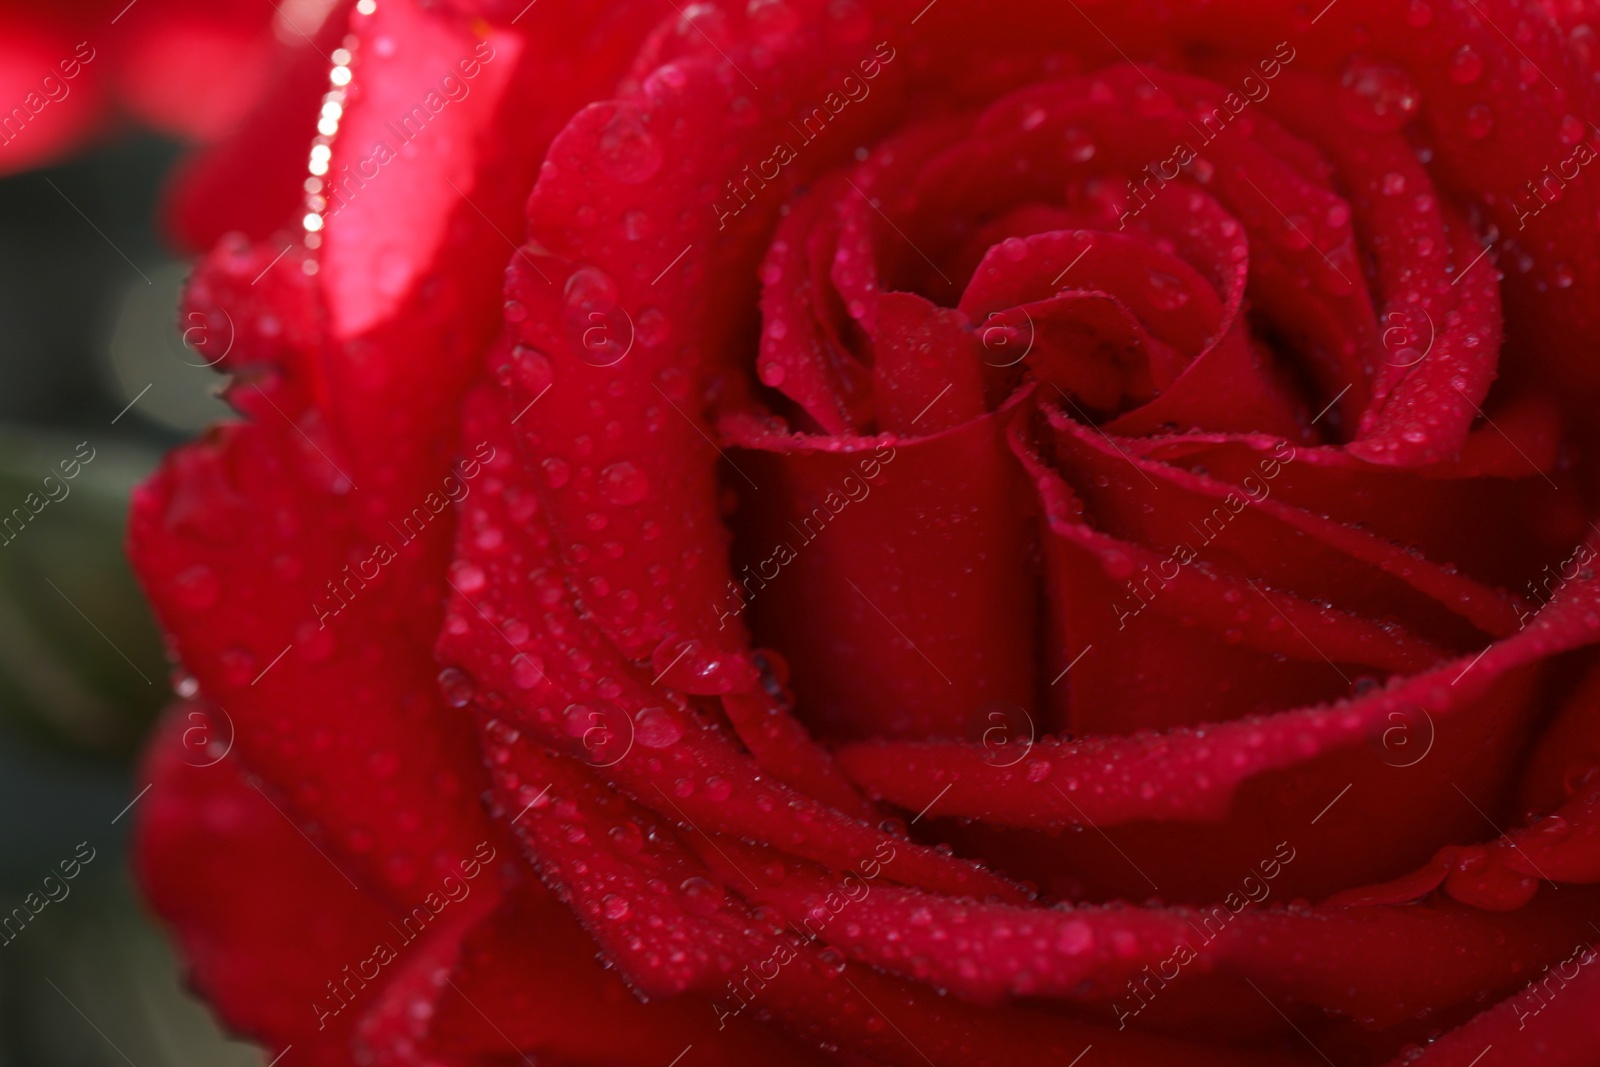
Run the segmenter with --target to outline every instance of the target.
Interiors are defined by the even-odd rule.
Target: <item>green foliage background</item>
[[[139,810],[117,817],[144,785],[133,772],[140,741],[170,697],[170,664],[122,551],[128,492],[169,447],[224,411],[210,394],[218,379],[180,346],[175,289],[187,267],[158,239],[154,228],[159,182],[176,155],[172,145],[130,136],[63,166],[0,180],[0,515],[9,514],[86,439],[96,451],[63,498],[46,505],[14,539],[0,546],[0,912],[9,912],[85,840],[97,851],[62,901],[49,904],[14,940],[0,947],[0,1067],[161,1067],[198,1064],[241,1067],[266,1063],[263,1052],[221,1035],[206,1008],[186,991],[180,968],[127,877],[126,838]],[[151,388],[124,414],[123,410],[147,383]]]

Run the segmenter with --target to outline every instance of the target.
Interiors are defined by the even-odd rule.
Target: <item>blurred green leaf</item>
[[[261,1067],[267,1060],[256,1047],[225,1037],[206,1008],[183,988],[180,971],[162,937],[142,917],[126,877],[119,867],[109,866],[81,879],[66,899],[50,905],[4,949],[0,961],[0,996],[7,1038],[0,1053],[0,1067],[13,1067],[5,1055],[14,1053],[18,1067],[123,1067],[130,1062],[141,1067]]]
[[[0,520],[13,516],[13,524],[0,533],[0,716],[54,743],[107,756],[125,756],[169,695],[162,642],[122,551],[128,491],[157,464],[158,456],[150,447],[88,430],[72,436],[33,428],[0,425]],[[47,494],[45,476],[62,477],[61,461],[72,460],[80,442],[86,440],[95,453],[72,480],[53,482]],[[47,502],[35,515],[26,504],[30,493]],[[30,520],[24,525],[14,518],[17,508]]]

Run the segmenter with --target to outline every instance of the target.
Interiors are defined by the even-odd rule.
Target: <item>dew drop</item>
[[[721,907],[723,900],[723,892],[721,888],[706,878],[699,876],[691,876],[683,881],[679,887],[685,909],[695,914],[706,916],[712,915]]]
[[[607,466],[601,473],[600,478],[601,493],[614,505],[629,505],[639,502],[648,494],[649,484],[646,475],[630,462],[624,461]]]
[[[653,231],[648,213],[638,210],[631,210],[624,213],[623,218],[624,236],[630,241],[639,241],[649,236]]]
[[[1479,103],[1468,107],[1465,114],[1465,131],[1472,139],[1481,139],[1486,137],[1493,131],[1495,123],[1492,110],[1485,104]]]
[[[635,718],[635,734],[639,744],[652,749],[665,749],[675,744],[682,738],[682,731],[672,715],[660,708],[647,708],[640,711]]]
[[[247,649],[241,646],[235,645],[224,649],[218,656],[225,680],[231,685],[242,686],[251,682],[256,676],[257,667],[254,655]]]
[[[437,683],[441,694],[447,705],[454,708],[465,708],[473,699],[474,691],[471,679],[465,672],[456,667],[446,667],[437,675]]]
[[[569,277],[563,289],[564,316],[569,342],[579,358],[594,366],[610,366],[624,357],[631,348],[634,338],[634,325],[628,315],[618,304],[618,292],[614,281],[603,271],[594,267],[581,267]]]
[[[212,568],[204,564],[197,564],[182,571],[174,578],[174,590],[177,600],[187,609],[198,611],[212,607],[220,597],[220,584]]]
[[[623,101],[600,133],[597,156],[602,169],[614,179],[627,184],[637,184],[647,181],[660,170],[664,157],[660,142],[646,129],[646,116],[637,105]]]
[[[296,628],[294,647],[305,662],[314,664],[324,662],[332,656],[335,648],[335,641],[333,631],[330,627],[307,621]]]
[[[536,396],[552,384],[554,375],[550,360],[545,354],[533,348],[523,345],[516,345],[512,351],[511,369],[517,383],[532,396]]]
[[[450,580],[463,595],[469,595],[481,591],[486,585],[486,577],[481,567],[467,560],[456,560],[450,566]]]
[[[1152,291],[1152,299],[1156,306],[1164,310],[1176,310],[1186,305],[1190,299],[1190,294],[1187,288],[1179,278],[1161,271],[1151,270],[1148,275]]]
[[[1057,935],[1055,945],[1056,949],[1066,955],[1072,956],[1081,954],[1093,946],[1094,938],[1093,931],[1087,923],[1074,920],[1063,925]]]
[[[529,690],[535,688],[544,681],[545,677],[535,658],[527,653],[519,653],[512,661],[512,682],[518,689]]]
[[[762,40],[781,40],[793,34],[802,25],[800,16],[783,0],[750,0],[745,11],[753,30]]]
[[[641,310],[637,322],[637,335],[639,342],[648,347],[656,347],[666,339],[669,328],[669,321],[666,315],[659,309],[651,307]]]
[[[549,457],[541,465],[546,483],[551,489],[560,489],[569,483],[571,475],[570,466],[566,461],[556,457]]]
[[[1464,85],[1471,84],[1480,78],[1484,69],[1484,62],[1480,54],[1469,45],[1463,45],[1449,60],[1448,73],[1451,80],[1457,84]]]
[[[1421,108],[1421,94],[1403,68],[1358,57],[1347,63],[1341,77],[1341,83],[1345,90],[1341,97],[1342,109],[1346,118],[1353,124],[1364,129],[1386,132],[1397,131],[1409,122]]]
[[[1069,127],[1065,132],[1067,158],[1074,163],[1085,163],[1094,158],[1097,150],[1095,143],[1092,137],[1082,129],[1075,127]]]
[[[642,850],[644,843],[644,835],[638,825],[630,821],[618,824],[609,831],[608,838],[614,851],[621,855],[628,856],[636,855]]]

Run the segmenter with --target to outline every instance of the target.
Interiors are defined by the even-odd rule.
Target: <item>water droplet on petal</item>
[[[511,662],[513,684],[518,688],[525,690],[532,690],[545,681],[545,676],[536,657],[526,653],[518,653]]]
[[[1093,931],[1087,922],[1071,921],[1062,926],[1057,935],[1055,948],[1064,954],[1071,956],[1080,954],[1092,947],[1094,940]]]
[[[750,0],[745,10],[751,26],[759,37],[765,40],[781,40],[796,32],[803,25],[800,15],[783,0]]]
[[[569,342],[579,358],[594,366],[611,366],[623,358],[631,348],[634,340],[634,324],[625,310],[618,305],[618,289],[610,276],[596,267],[581,267],[569,277],[563,289],[564,316]]]
[[[463,595],[470,595],[482,590],[486,584],[486,577],[481,567],[467,560],[457,560],[450,565],[450,580]]]
[[[448,706],[455,708],[461,708],[467,706],[473,698],[474,693],[472,681],[464,671],[455,667],[447,667],[440,671],[437,677],[437,683],[442,696]]]
[[[1073,163],[1086,163],[1095,156],[1097,149],[1093,138],[1080,128],[1069,127],[1065,132],[1067,158]]]
[[[1345,91],[1341,96],[1342,112],[1351,123],[1364,129],[1388,132],[1398,131],[1417,114],[1421,106],[1421,94],[1405,71],[1397,66],[1357,57],[1347,63],[1340,79]]]
[[[1481,139],[1486,137],[1494,130],[1494,118],[1492,110],[1485,104],[1479,103],[1469,107],[1465,114],[1465,132],[1474,139]]]
[[[618,104],[615,114],[599,133],[598,160],[602,169],[616,180],[630,184],[637,184],[648,180],[660,170],[664,157],[660,142],[647,130],[645,113],[636,105],[625,102]]]
[[[547,485],[553,489],[559,489],[565,486],[570,480],[570,465],[565,461],[555,457],[545,459],[541,466]]]
[[[631,462],[623,461],[606,467],[600,474],[601,491],[607,500],[616,505],[631,505],[643,499],[648,494],[649,484],[647,477]]]
[[[255,657],[248,649],[237,645],[223,649],[218,657],[225,680],[232,685],[241,686],[249,684],[256,676],[257,669]]]
[[[680,884],[679,890],[682,895],[685,909],[695,914],[706,916],[712,915],[721,907],[723,900],[723,891],[720,886],[701,876],[691,876]]]
[[[672,715],[660,708],[647,708],[640,711],[635,719],[636,737],[640,744],[652,749],[664,749],[677,743],[682,738],[682,731]]]
[[[177,600],[187,609],[198,611],[210,608],[219,600],[220,585],[214,570],[205,564],[197,564],[182,571],[174,578],[174,588]]]
[[[533,348],[523,345],[518,345],[513,348],[511,367],[517,382],[531,396],[537,396],[546,388],[552,384],[554,375],[550,360],[545,354]]]
[[[297,652],[305,662],[314,664],[324,662],[332,656],[335,646],[333,631],[329,626],[308,621],[296,628],[294,646]]]
[[[643,848],[644,836],[638,825],[630,821],[618,824],[611,829],[608,835],[612,847],[619,855],[630,856],[639,853]]]
[[[1175,310],[1186,305],[1190,299],[1190,293],[1182,280],[1170,274],[1152,269],[1149,273],[1149,279],[1153,295],[1152,299],[1156,306],[1164,310]]]
[[[1463,45],[1451,58],[1448,68],[1449,77],[1455,83],[1463,85],[1474,83],[1483,74],[1484,62],[1480,54],[1469,45]]]
[[[638,316],[637,325],[637,335],[639,342],[648,347],[658,346],[666,339],[669,327],[669,320],[661,310],[652,307],[643,309]]]

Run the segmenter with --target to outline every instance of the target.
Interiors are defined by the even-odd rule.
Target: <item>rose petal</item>
[[[1141,1016],[1145,994],[1165,994],[1169,983],[1190,998],[1209,985],[1231,989],[1243,981],[1257,981],[1273,999],[1289,998],[1357,1019],[1365,1028],[1388,1028],[1422,1013],[1431,1014],[1505,993],[1584,930],[1594,893],[1545,900],[1510,920],[1447,902],[1436,906],[1313,910],[1302,906],[1261,905],[1276,889],[1253,865],[1224,903],[1198,908],[1085,907],[1056,909],[971,904],[876,882],[874,868],[831,875],[804,864],[776,864],[768,851],[734,845],[726,848],[722,874],[737,881],[736,871],[751,872],[747,896],[779,908],[796,929],[848,952],[849,957],[985,1004],[1019,996],[1063,998],[1094,1005],[1098,1015]],[[1259,863],[1260,871],[1282,871],[1297,859],[1297,850],[1283,841]]]
[[[573,603],[554,541],[525,477],[504,460],[466,509],[454,569],[458,579],[438,647],[441,659],[465,670],[455,702],[508,710],[510,732],[527,731],[546,746],[596,770],[609,783],[674,824],[769,841],[822,862],[848,864],[894,838],[769,777],[716,720],[639,665],[628,663]],[[980,868],[902,841],[908,854],[897,874],[957,894],[1016,896],[1015,889]],[[503,442],[510,435],[507,413],[486,393],[478,393],[468,408],[465,433]],[[492,731],[484,742],[492,747],[506,743]],[[488,528],[497,532],[491,539],[473,534]]]
[[[391,904],[352,885],[247,778],[235,755],[214,756],[211,747],[226,745],[226,720],[215,707],[183,703],[168,713],[148,749],[142,769],[154,786],[142,805],[133,848],[136,877],[152,906],[169,924],[194,981],[230,1028],[273,1048],[294,1045],[314,1064],[341,1067],[350,1061],[348,1044],[355,1022],[377,997],[357,978],[335,997],[332,984],[345,981],[345,969],[370,956],[373,944],[389,934]]]
[[[1031,706],[1033,609],[1030,524],[1024,514],[1025,490],[1000,438],[1009,409],[942,432],[910,438],[820,438],[783,436],[735,417],[722,424],[728,440],[742,449],[735,455],[768,490],[749,497],[749,527],[742,538],[754,558],[724,610],[753,609],[756,632],[791,662],[802,715],[822,733],[834,737],[967,735],[991,702]],[[897,298],[883,299],[879,324],[894,314]],[[952,603],[964,606],[958,619],[949,614]]]
[[[208,697],[224,702],[238,722],[240,755],[282,791],[289,811],[332,832],[361,880],[404,894],[424,869],[440,868],[488,835],[474,797],[478,763],[469,726],[440,705],[428,653],[442,617],[445,566],[452,534],[449,497],[469,492],[489,446],[452,471],[456,442],[455,405],[499,321],[495,284],[508,251],[500,230],[512,224],[543,146],[534,135],[508,148],[487,132],[494,114],[459,109],[435,121],[476,123],[477,137],[414,142],[420,154],[472,145],[473,204],[451,202],[449,236],[429,248],[420,274],[431,279],[431,300],[412,300],[359,337],[340,341],[325,334],[324,286],[307,284],[302,253],[284,255],[281,245],[219,249],[193,283],[203,359],[249,369],[229,398],[253,419],[179,452],[136,495],[130,525],[131,555],[180,654]],[[458,23],[396,0],[374,24],[403,57],[434,39],[477,40]],[[357,216],[340,214],[326,229],[347,262],[363,238],[378,243],[382,233],[343,232]],[[380,179],[396,195],[421,172],[399,160]],[[504,91],[539,92],[536,54]],[[369,200],[389,195],[376,187],[362,192]],[[379,784],[349,772],[363,766]],[[485,81],[474,100],[492,100]],[[352,103],[354,129],[363,106]]]

